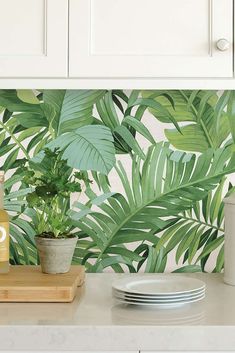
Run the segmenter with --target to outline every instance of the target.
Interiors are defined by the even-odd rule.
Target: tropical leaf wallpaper
[[[235,93],[231,91],[220,92],[212,91],[170,91],[74,90],[0,90],[0,168],[6,172],[5,193],[5,207],[11,216],[10,232],[11,238],[11,264],[39,264],[34,238],[39,220],[27,201],[27,195],[33,190],[24,175],[25,166],[29,165],[45,172],[47,167],[43,157],[45,148],[60,150],[68,167],[68,182],[74,170],[84,173],[82,193],[74,193],[71,203],[65,211],[70,219],[71,231],[77,235],[78,242],[73,260],[74,264],[84,264],[89,272],[115,271],[120,272],[126,271],[135,272],[139,271],[154,272],[175,271],[179,272],[208,271],[219,272],[223,270],[224,215],[222,199],[225,195],[234,191],[233,182],[235,170]]]

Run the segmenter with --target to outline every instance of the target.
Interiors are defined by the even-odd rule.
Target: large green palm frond
[[[166,228],[161,234],[160,240],[155,245],[141,244],[135,251],[142,254],[143,259],[138,265],[139,270],[145,263],[145,272],[162,272],[166,269],[168,254],[172,251],[174,254],[176,264],[182,266],[175,271],[180,272],[205,271],[205,267],[211,254],[215,252],[219,255],[210,260],[214,262],[214,272],[221,272],[224,265],[224,250],[223,246],[224,236],[224,207],[223,200],[226,180],[225,176],[214,191],[209,191],[207,196],[200,201],[195,202],[192,208],[184,211],[177,216]],[[230,184],[229,193],[234,191]],[[157,236],[159,236],[159,232],[156,232]]]
[[[42,110],[40,102],[35,96],[30,98],[33,103],[24,102],[19,98],[16,90],[0,90],[0,104],[1,108],[0,131],[0,156],[2,160],[1,167],[4,171],[13,170],[17,173],[17,168],[21,165],[45,145],[47,141],[48,129],[49,124]]]
[[[224,91],[220,98],[216,107],[215,113],[215,127],[216,133],[219,133],[221,126],[223,123],[223,115],[225,110],[227,112],[226,113],[233,141],[234,143],[235,141],[235,94],[234,90],[230,91]]]
[[[142,122],[141,120],[146,110],[150,107],[156,113],[163,114],[179,129],[178,124],[171,113],[160,103],[154,100],[155,97],[159,95],[164,97],[173,108],[174,102],[171,96],[165,92],[155,93],[154,98],[145,99],[140,97],[140,91],[134,90],[128,97],[123,91],[108,91],[96,104],[97,111],[99,115],[100,120],[96,119],[96,123],[101,124],[100,119],[103,124],[110,128],[113,134],[116,153],[121,154],[134,153],[144,160],[145,156],[136,138],[137,133],[143,136],[146,140],[152,144],[155,144],[155,139],[147,128]],[[122,103],[119,98],[124,102],[124,106]]]
[[[63,158],[68,160],[68,165],[74,168],[82,170],[92,170],[107,173],[111,170],[115,162],[115,151],[113,143],[113,137],[108,126],[104,126],[100,125],[96,126],[92,125],[93,121],[93,108],[96,102],[100,100],[106,92],[102,90],[58,90],[52,91],[44,90],[43,95],[44,101],[43,105],[45,113],[49,122],[49,131],[51,131],[51,136],[48,147],[53,149],[59,147],[63,152]],[[37,160],[42,159],[43,155],[42,153],[38,156],[36,156]]]
[[[43,92],[44,108],[48,119],[50,123],[50,127],[53,128],[55,137],[64,133],[64,132],[68,132],[73,131],[78,128],[91,124],[93,120],[93,107],[97,100],[98,100],[104,95],[105,91],[103,90],[44,90]]]
[[[216,250],[217,256],[213,259],[214,265],[214,272],[221,272],[224,265],[224,251],[223,247],[224,237],[224,206],[223,201],[226,179],[225,177],[218,186],[215,191],[209,191],[206,197],[202,200],[195,203],[192,208],[185,211],[179,214],[174,224],[169,226],[162,234],[161,238],[155,248],[156,253],[163,248],[166,257],[171,251],[176,251],[175,257],[177,263],[187,264],[195,266],[200,266],[203,272],[211,254]],[[234,192],[234,188],[230,186],[228,193]]]
[[[11,264],[24,264],[33,265],[37,264],[37,253],[34,238],[36,234],[32,223],[29,219],[25,214],[25,210],[27,206],[27,201],[26,203],[25,197],[28,193],[32,192],[32,189],[27,187],[23,188],[16,189],[16,185],[20,183],[21,179],[21,175],[19,174],[13,176],[5,182],[5,186],[4,207],[8,213],[10,217],[10,235],[11,239],[10,246],[10,260]]]
[[[96,258],[94,265],[88,265],[92,271],[102,271],[105,267],[123,263],[135,270],[134,264],[142,261],[143,257],[136,252],[128,250],[123,244],[137,241],[142,242],[147,241],[156,245],[159,239],[155,234],[176,220],[178,215],[184,211],[192,208],[195,203],[205,198],[210,190],[214,189],[220,182],[223,176],[235,172],[235,157],[229,148],[225,149],[211,150],[197,157],[193,154],[188,154],[178,151],[172,151],[165,142],[150,146],[144,163],[138,158],[133,159],[132,166],[132,178],[131,183],[120,161],[116,168],[127,197],[120,194],[111,195],[107,201],[99,203],[96,198],[92,201],[101,211],[91,211],[87,206],[76,204],[81,211],[72,213],[75,224],[93,240],[87,246],[89,253],[83,262],[85,262],[91,258]],[[109,190],[106,184],[103,188],[106,194]]]
[[[218,92],[214,91],[200,91],[178,90],[171,91],[167,91],[174,101],[174,105],[173,107],[165,97],[159,94],[156,97],[156,91],[143,91],[142,94],[144,98],[151,98],[163,106],[174,118],[180,124],[180,131],[174,128],[169,128],[165,129],[165,134],[168,141],[176,148],[185,151],[204,152],[209,148],[217,148],[221,147],[229,136],[231,129],[229,123],[229,116],[225,109],[227,102],[225,99],[221,102]],[[164,123],[173,123],[166,114],[164,114],[149,107],[150,112],[160,121]]]

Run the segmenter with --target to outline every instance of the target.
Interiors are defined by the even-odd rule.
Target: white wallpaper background
[[[171,123],[162,123],[147,110],[146,110],[141,121],[150,132],[156,142],[167,141],[165,134],[165,129],[175,129],[174,125]],[[111,191],[118,193],[125,194],[123,187],[118,176],[114,169],[112,169],[109,175],[109,179],[111,187]],[[183,264],[181,259],[177,265],[175,259],[175,249],[168,254],[168,259],[166,267],[166,271],[172,271],[185,265],[188,263]],[[130,180],[131,180],[131,157],[127,154],[116,154],[116,159],[121,161]],[[136,138],[142,150],[146,153],[151,143],[138,133],[137,132]],[[216,257],[219,251],[215,250],[206,265],[206,270],[210,272],[214,269]],[[78,200],[83,203],[87,202],[87,197],[83,194],[80,195],[74,194],[71,201],[71,206],[74,201]],[[1,153],[1,146],[0,148],[0,164],[3,165],[9,154]],[[226,182],[228,186],[229,181],[235,186],[235,175],[229,175]],[[124,245],[132,251],[137,247],[137,243],[133,243]],[[31,138],[30,134],[22,143],[25,148],[27,148]],[[10,171],[6,171],[6,179],[9,180],[14,172],[12,169]],[[97,194],[101,194],[94,182],[92,188]],[[93,116],[99,119],[99,115],[95,107],[93,110]],[[19,151],[18,158],[19,159],[24,157],[23,151]],[[131,91],[126,91],[127,98],[131,95]],[[183,126],[189,122],[180,122],[180,126]],[[16,183],[13,188],[13,190],[17,190],[18,184]],[[111,271],[110,267],[106,267],[104,271]],[[120,120],[123,118],[121,113],[117,110],[120,115]],[[145,268],[144,266],[141,269],[142,272]],[[3,119],[3,112],[0,118]],[[78,153],[80,151],[74,151],[74,153]],[[90,259],[91,264],[94,260]],[[0,104],[1,102],[1,93],[0,95]],[[134,108],[132,112],[134,114],[135,110]],[[222,92],[217,95],[221,96]],[[174,146],[170,146],[173,150]],[[127,271],[126,267],[123,268]]]

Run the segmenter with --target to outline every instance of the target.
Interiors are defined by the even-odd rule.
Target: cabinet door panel
[[[147,77],[151,78],[162,77],[233,77],[233,56],[232,43],[233,21],[232,0],[105,0],[70,0],[70,77],[118,77],[122,78],[129,77]],[[222,38],[226,38],[231,44],[227,51],[219,51],[216,46],[216,42]]]
[[[0,77],[55,77],[57,76],[66,77],[67,73],[67,58],[68,10],[68,0],[0,0],[1,19],[0,24]]]

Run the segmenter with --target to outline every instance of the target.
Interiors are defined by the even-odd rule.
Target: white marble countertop
[[[9,350],[20,350],[77,351],[151,351],[171,350],[178,351],[182,350],[195,351],[211,350],[218,351],[235,350],[235,287],[225,285],[221,274],[187,274],[186,276],[194,277],[204,280],[207,285],[206,299],[201,302],[183,306],[173,309],[162,309],[128,306],[116,303],[112,298],[111,285],[114,280],[129,274],[87,274],[85,286],[78,289],[78,294],[73,303],[63,304],[34,304],[0,303],[0,351]]]

